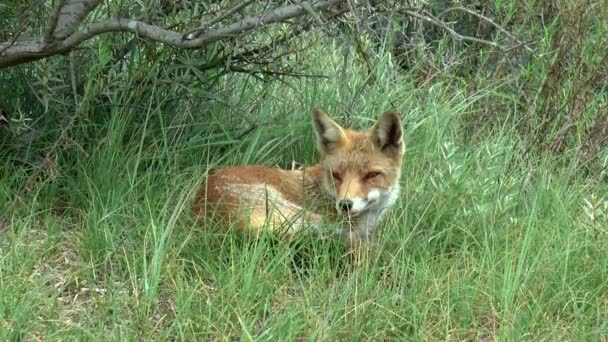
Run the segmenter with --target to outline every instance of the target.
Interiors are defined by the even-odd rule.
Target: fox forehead
[[[381,151],[373,141],[370,135],[364,132],[360,132],[345,130],[347,142],[340,148],[326,155],[324,161],[325,166],[334,169],[339,169],[347,171],[356,171],[360,172],[373,171],[380,171],[387,172],[393,170],[397,170],[401,164],[401,157],[392,158]]]
[[[380,157],[378,158],[364,154],[351,152],[343,155],[333,157],[329,156],[324,162],[326,168],[334,172],[338,172],[360,174],[371,172],[380,172],[385,174],[399,171],[398,170],[398,165],[385,158]]]

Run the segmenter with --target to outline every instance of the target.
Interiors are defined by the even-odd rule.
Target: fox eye
[[[373,172],[369,172],[365,175],[365,179],[368,180],[376,177],[381,175],[381,173],[380,172],[372,171]]]
[[[340,181],[342,180],[341,175],[337,172],[336,171],[332,171],[331,176],[332,174],[332,176],[336,181]]]

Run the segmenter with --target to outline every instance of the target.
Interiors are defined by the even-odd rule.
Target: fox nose
[[[353,201],[351,200],[341,200],[338,205],[339,205],[340,210],[344,212],[347,212],[351,210],[353,206]]]

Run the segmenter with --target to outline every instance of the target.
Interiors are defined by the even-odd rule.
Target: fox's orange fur
[[[290,231],[296,231],[308,225],[323,222],[340,222],[349,240],[353,242],[367,239],[386,211],[398,197],[402,158],[404,149],[400,119],[396,112],[388,111],[381,115],[376,124],[367,131],[359,132],[342,128],[319,109],[313,108],[313,121],[319,148],[323,158],[322,163],[299,170],[286,170],[262,166],[240,166],[216,170],[198,190],[193,211],[199,217],[212,216],[224,221],[237,223],[241,227],[258,229],[267,225],[273,229],[284,228]]]

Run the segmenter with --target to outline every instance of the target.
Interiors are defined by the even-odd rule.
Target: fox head
[[[403,136],[399,114],[391,110],[383,113],[372,127],[365,131],[355,131],[343,128],[321,110],[313,107],[313,123],[317,138],[318,148],[323,158],[322,164],[325,170],[323,178],[323,185],[325,189],[335,200],[336,210],[342,215],[353,218],[373,210],[381,210],[390,206],[395,202],[399,189],[399,180],[404,149]]]

